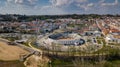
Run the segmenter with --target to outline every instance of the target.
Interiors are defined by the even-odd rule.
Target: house
[[[67,25],[68,24],[61,24],[59,27],[59,29],[66,29]]]
[[[94,31],[94,36],[99,37],[103,36],[101,35],[103,34],[99,31]]]
[[[84,34],[86,36],[92,36],[101,37],[102,33],[99,31],[85,31]]]
[[[86,36],[91,36],[95,33],[92,31],[85,31],[84,34]]]
[[[119,43],[120,43],[120,34],[118,33],[110,33],[112,34],[108,34],[105,39],[106,42],[109,43],[116,43],[114,44]]]
[[[23,43],[27,42],[28,39],[24,39],[20,40],[15,40],[16,43]]]

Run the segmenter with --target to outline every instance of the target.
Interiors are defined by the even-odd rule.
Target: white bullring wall
[[[49,44],[54,42],[54,43],[58,43],[58,44],[74,44],[75,42],[78,42],[80,40],[81,36],[79,36],[78,34],[74,33],[73,34],[68,34],[69,37],[72,37],[73,39],[55,40],[55,39],[51,39],[51,38],[49,38],[46,40],[48,44],[49,43]],[[49,41],[49,42],[48,42]]]

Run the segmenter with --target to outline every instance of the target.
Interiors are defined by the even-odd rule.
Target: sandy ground
[[[21,55],[28,54],[28,52],[19,47],[15,46],[8,45],[7,43],[3,42],[0,41],[0,60],[8,61],[13,60],[19,60],[20,56]]]
[[[32,55],[33,56],[31,56],[28,58],[27,59],[24,63],[25,67],[48,67],[48,63],[50,60],[46,57],[44,55],[44,57]]]

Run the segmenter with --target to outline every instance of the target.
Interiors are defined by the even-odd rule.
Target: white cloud
[[[76,3],[80,3],[87,2],[87,0],[49,0],[53,6],[61,6],[66,5],[70,5],[70,4],[75,2]]]
[[[31,4],[35,4],[38,0],[29,0],[27,1],[31,3]]]
[[[105,7],[107,8],[109,6],[115,6],[119,4],[118,0],[116,0],[112,3],[105,3],[105,0],[101,0],[96,3],[88,3],[82,4],[80,3],[76,5],[81,8],[82,8],[86,11],[92,10],[98,8],[98,9],[102,7],[102,8]],[[87,1],[86,0],[86,2],[87,2]]]
[[[66,12],[62,9],[58,7],[53,7],[52,5],[50,8],[48,4],[48,6],[44,6],[43,8],[45,9],[41,9],[43,7],[40,6],[35,6],[35,8],[34,8],[30,6],[22,5],[18,3],[15,3],[15,0],[14,2],[12,1],[8,1],[10,2],[6,2],[4,6],[0,8],[0,13],[5,14],[20,14],[24,15],[22,14],[33,15],[52,15],[57,14],[55,15],[60,14],[66,14]],[[24,1],[23,0],[23,2],[24,2]]]
[[[113,3],[101,3],[102,6],[113,6],[118,5],[118,0],[114,0],[116,1]]]
[[[20,4],[25,3],[23,1],[25,0],[15,0],[15,3],[19,3]]]
[[[94,7],[95,4],[93,3],[87,3],[89,4],[84,4],[80,5],[82,4],[77,4],[78,7],[82,8],[86,11],[92,7]]]
[[[9,2],[14,1],[12,0],[6,0]]]
[[[75,2],[80,3],[89,1],[87,0],[75,0]]]
[[[116,13],[120,13],[119,8],[120,5],[119,3],[118,4],[118,0],[116,0],[112,3],[106,3],[105,0],[100,0],[95,3],[91,2],[93,1],[85,0],[49,0],[49,4],[45,5],[42,5],[42,6],[37,3],[38,1],[41,4],[40,0],[6,0],[3,2],[7,2],[5,4],[2,2],[0,9],[0,13],[9,13],[24,14],[36,14],[34,15],[41,14],[39,15],[48,14],[50,15],[55,14],[61,14],[76,13],[107,13],[105,14],[109,13],[113,13],[112,12]],[[119,5],[119,6],[115,6],[118,5],[119,4]],[[75,6],[76,5],[78,6]]]
[[[39,0],[7,0],[7,2],[12,2],[16,4],[20,4],[27,5],[33,5]]]
[[[70,4],[74,1],[72,0],[50,0],[50,2],[51,2],[53,6],[60,6]]]
[[[91,7],[95,5],[92,3],[87,4],[88,7]]]

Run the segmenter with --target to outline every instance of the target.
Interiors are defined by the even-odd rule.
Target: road
[[[43,53],[42,50],[36,48],[31,45],[31,42],[29,42],[28,45],[30,47],[36,51],[40,52],[42,56]]]

